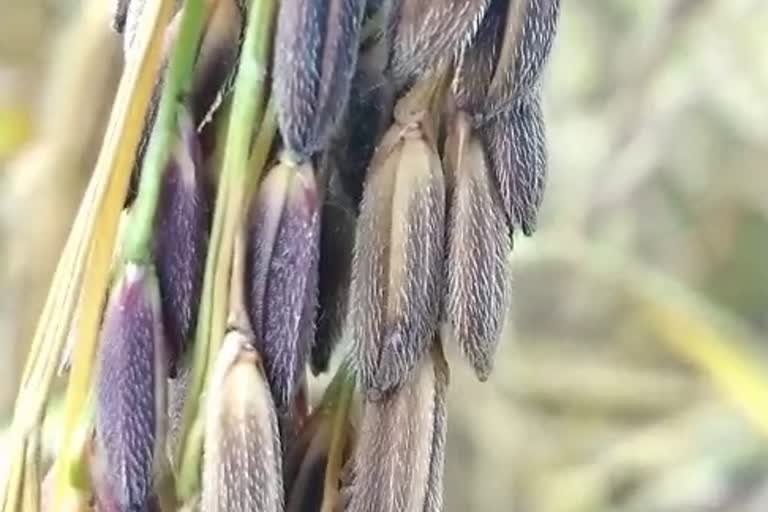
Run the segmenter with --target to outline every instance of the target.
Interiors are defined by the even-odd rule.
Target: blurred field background
[[[768,35],[768,2],[761,0],[564,0],[561,28],[545,85],[551,168],[539,232],[531,239],[517,241],[514,258],[515,302],[510,330],[489,383],[478,384],[460,364],[453,364],[446,490],[449,511],[589,512],[760,512],[768,510]],[[102,12],[107,2],[96,0],[0,0],[0,318],[0,418],[10,417],[18,372],[60,249],[95,158],[120,66],[119,51]]]

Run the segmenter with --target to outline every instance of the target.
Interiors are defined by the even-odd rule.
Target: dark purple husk
[[[281,164],[272,169],[262,185],[249,214],[247,241],[246,272],[247,305],[257,347],[263,359],[277,409],[281,413],[286,411],[304,377],[308,354],[314,337],[320,226],[320,200],[311,166],[304,166],[294,169]],[[283,200],[279,189],[280,177],[277,173],[290,173],[288,187]],[[271,183],[278,183],[277,191]]]
[[[102,330],[97,381],[97,400],[96,417],[97,451],[103,459],[105,494],[119,511],[149,510],[154,494],[153,488],[157,457],[162,449],[164,435],[165,387],[167,374],[164,338],[157,281],[151,268],[128,264],[118,282],[107,307]]]
[[[345,109],[357,60],[360,31],[366,0],[282,0],[279,12],[275,44],[273,92],[277,100],[280,131],[284,141],[289,150],[305,159],[326,148]]]
[[[181,122],[182,138],[165,172],[156,220],[155,245],[155,255],[170,357],[176,363],[194,335],[204,273],[210,223],[210,199],[204,181],[199,144],[191,121]]]

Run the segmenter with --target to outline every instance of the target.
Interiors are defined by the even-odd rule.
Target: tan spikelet
[[[491,0],[395,0],[397,7],[393,12],[392,21],[393,28],[392,71],[398,81],[402,81],[419,77],[443,62],[454,57],[474,36]]]
[[[510,296],[508,258],[511,251],[510,240],[504,214],[492,181],[485,152],[479,138],[474,134],[466,116],[459,112],[455,118],[446,143],[446,166],[453,180],[453,187],[449,217],[449,233],[447,267],[447,298],[445,304],[445,316],[451,335],[481,380],[485,380],[491,372],[493,360],[509,305]]]
[[[222,344],[208,388],[205,431],[202,509],[208,512],[245,512],[255,510],[270,512],[282,511],[283,495],[281,453],[276,413],[258,355],[252,347],[249,337],[238,331],[230,331]]]
[[[444,182],[441,164],[432,146],[419,127],[395,125],[385,136],[371,164],[358,219],[350,294],[350,319],[356,359],[363,389],[372,397],[396,388],[406,379],[425,351],[437,325],[442,284],[442,269],[444,237]]]
[[[440,511],[442,503],[442,480],[445,433],[445,394],[448,380],[447,367],[439,349],[433,348],[423,360],[407,382],[397,391],[383,400],[366,402],[360,433],[353,464],[353,481],[348,491],[349,495],[346,510],[350,512],[376,511],[381,512],[409,512]]]

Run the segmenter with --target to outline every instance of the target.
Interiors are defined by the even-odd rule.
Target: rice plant
[[[122,35],[125,67],[97,164],[60,261],[33,342],[14,412],[9,475],[2,488],[2,510],[200,511],[441,511],[449,368],[442,344],[454,344],[482,381],[490,377],[511,294],[508,264],[515,234],[532,235],[546,177],[546,147],[539,84],[557,27],[560,0],[115,0],[112,27]],[[66,381],[62,448],[51,461],[41,457],[41,425],[59,367]],[[319,401],[312,398],[310,371],[335,373]]]

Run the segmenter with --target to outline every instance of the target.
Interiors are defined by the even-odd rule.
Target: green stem
[[[239,63],[238,73],[235,83],[232,107],[223,162],[223,174],[240,182],[247,178],[249,169],[248,164],[255,127],[261,125],[265,106],[265,84],[272,40],[272,25],[276,4],[275,0],[255,0],[250,4],[247,26]]]
[[[245,189],[251,173],[260,173],[262,169],[250,169],[249,158],[254,130],[263,120],[266,93],[265,82],[271,47],[273,22],[276,9],[276,0],[255,0],[250,4],[245,36],[241,52],[223,158],[221,178],[217,195],[211,238],[203,286],[190,385],[181,428],[179,450],[176,457],[180,470],[177,482],[177,495],[182,499],[189,497],[198,489],[199,483],[202,443],[202,435],[195,434],[195,426],[201,424],[203,415],[201,396],[208,375],[225,332],[229,293],[229,279],[235,239],[245,206]]]
[[[350,357],[346,357],[339,366],[335,374],[327,386],[318,407],[320,409],[331,409],[337,406],[340,401],[343,401],[342,397],[346,389],[350,388],[354,390],[356,383],[355,375],[352,369],[352,363]]]
[[[167,164],[171,149],[177,135],[177,118],[179,102],[188,94],[192,80],[194,67],[204,25],[206,9],[204,0],[188,0],[184,3],[179,34],[174,46],[155,121],[143,163],[137,198],[134,204],[124,249],[124,256],[127,261],[146,262],[150,259],[153,225],[164,172]]]
[[[247,177],[246,194],[246,201],[250,201],[257,190],[262,171],[266,166],[277,130],[277,125],[276,108],[274,98],[271,96],[265,108],[264,116],[254,142],[248,166],[252,171]]]
[[[332,435],[328,453],[328,458],[324,483],[324,496],[320,512],[329,512],[337,509],[339,498],[339,490],[338,485],[341,479],[344,463],[344,452],[349,441],[349,432],[347,428],[354,395],[356,382],[353,374],[346,361],[338,370],[333,380],[339,382],[332,382],[331,386],[338,386],[334,391],[337,395],[331,399],[337,401],[332,429]]]

